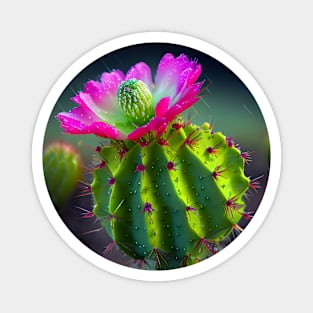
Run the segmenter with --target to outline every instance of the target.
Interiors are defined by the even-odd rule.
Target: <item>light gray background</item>
[[[0,308],[2,312],[76,312],[144,311],[153,312],[168,311],[170,307],[177,312],[205,311],[226,312],[312,312],[312,243],[310,239],[313,217],[312,193],[311,134],[313,49],[312,44],[312,9],[309,1],[245,1],[158,1],[7,1],[1,3],[1,63],[0,67],[1,87],[1,202],[0,235],[1,241]],[[53,84],[70,64],[90,49],[117,36],[135,32],[153,30],[178,32],[194,36],[214,44],[229,53],[250,71],[267,94],[277,118],[283,143],[283,169],[278,194],[270,212],[262,227],[246,246],[228,261],[205,274],[176,282],[160,283],[137,282],[114,276],[91,265],[71,250],[56,233],[43,213],[34,189],[31,170],[31,147],[33,128],[42,103]]]

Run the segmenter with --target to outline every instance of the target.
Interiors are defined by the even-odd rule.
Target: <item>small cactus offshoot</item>
[[[82,165],[79,153],[75,149],[72,145],[62,142],[53,142],[48,145],[45,150],[43,156],[43,162],[44,174],[48,190],[54,204],[58,207],[62,206],[65,202],[73,193],[79,181],[82,177]]]

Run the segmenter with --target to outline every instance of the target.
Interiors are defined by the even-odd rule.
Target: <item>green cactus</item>
[[[64,204],[67,199],[72,195],[79,181],[82,177],[82,165],[80,157],[78,153],[73,146],[67,143],[59,142],[53,142],[46,147],[43,156],[43,166],[45,179],[50,196],[54,204],[59,208]]]
[[[103,161],[94,171],[94,180],[91,186],[95,203],[93,211],[116,245],[126,254],[141,264],[147,264],[154,269],[170,269],[193,264],[211,256],[218,251],[219,242],[224,239],[236,228],[240,230],[238,223],[241,218],[251,219],[249,213],[245,212],[245,204],[243,197],[249,186],[251,180],[244,175],[245,158],[231,139],[218,132],[214,133],[207,122],[201,127],[185,122],[180,115],[167,127],[167,132],[160,137],[151,135],[149,140],[139,142],[110,140],[110,144],[103,146],[97,150]]]

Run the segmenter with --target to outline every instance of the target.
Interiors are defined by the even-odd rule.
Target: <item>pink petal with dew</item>
[[[146,124],[142,126],[137,128],[130,133],[128,134],[127,139],[130,140],[136,140],[142,137],[148,133],[150,132],[148,125],[149,124]]]
[[[181,102],[186,101],[190,99],[192,99],[198,96],[200,92],[200,90],[204,82],[204,81],[196,83],[192,85],[191,85],[183,91],[179,97],[179,99],[175,102]]]
[[[77,107],[68,112],[64,112],[60,113],[56,116],[62,123],[66,122],[68,120],[70,124],[72,120],[81,123],[82,127],[84,126],[82,125],[89,126],[91,123],[96,122],[101,120],[90,110],[82,107]],[[66,127],[71,125],[65,125]]]
[[[168,121],[164,118],[159,117],[155,117],[150,120],[150,122],[142,126],[137,128],[129,134],[128,133],[127,139],[132,140],[136,140],[142,137],[148,133],[152,131],[154,131],[155,132],[157,136],[159,136],[165,131],[168,124]]]
[[[102,103],[103,101],[104,92],[103,87],[101,83],[96,81],[90,80],[85,85],[84,92],[90,95],[91,99],[98,105]]]
[[[124,75],[122,71],[118,70],[113,70],[115,71],[109,72],[111,73],[105,72],[101,75],[101,84],[103,85],[103,89],[107,92],[111,93],[115,95],[117,91],[118,86],[124,79]]]
[[[97,104],[89,93],[85,92],[80,92],[74,97],[70,99],[74,101],[74,102],[80,105],[85,110],[94,112],[95,114],[99,114],[107,112],[108,113],[113,111],[114,109],[114,102],[110,96],[109,94],[105,96],[102,97],[102,102]],[[86,85],[89,84],[88,88],[91,88],[91,85],[89,81]]]
[[[182,71],[178,79],[176,93],[180,93],[181,92],[186,88],[187,88],[194,83],[195,83],[201,74],[202,70],[202,65],[197,63],[193,61],[191,61],[188,67]]]
[[[193,105],[199,100],[198,95],[203,84],[203,81],[192,85],[189,88],[188,87],[180,98],[179,102],[177,102],[172,106],[171,106],[167,112],[165,112],[164,116],[169,122],[173,121],[176,117],[176,116],[180,114],[189,108]]]
[[[165,117],[169,122],[173,121],[176,117],[177,116],[186,110],[193,105],[199,100],[195,98],[194,99],[190,99],[186,101],[178,103],[177,103],[174,105],[166,112]]]
[[[100,114],[113,113],[115,110],[115,101],[117,90],[119,85],[122,81],[124,77],[123,72],[116,70],[110,73],[104,72],[101,77],[101,82],[90,80],[85,85],[84,92],[78,92],[80,93],[71,99],[82,107],[87,108],[93,111],[97,114],[102,115]]]
[[[167,52],[161,59],[158,66],[155,78],[155,81],[156,85],[170,86],[175,85],[175,87],[177,86],[177,82],[178,78],[183,70],[188,67],[189,61],[188,57],[183,54],[176,58],[171,54]]]
[[[166,98],[162,98],[157,104],[155,108],[155,116],[158,117],[163,117],[166,112],[167,111],[171,101],[170,97],[164,97]]]
[[[118,140],[123,140],[127,138],[128,137],[114,127],[110,125],[103,122],[95,122],[88,127],[89,132],[101,137],[113,139]]]
[[[155,131],[156,135],[159,136],[166,131],[167,126],[169,122],[166,118],[162,117],[155,117],[151,119],[149,123],[149,127],[150,131]]]
[[[56,116],[61,121],[61,126],[66,133],[74,135],[90,134],[94,134],[101,137],[114,139],[119,140],[126,139],[126,136],[114,127],[108,124],[104,123],[100,121],[95,121],[92,120],[90,124],[85,122],[83,119],[77,119],[70,113],[61,113]]]
[[[88,128],[90,124],[86,122],[86,117],[84,118],[78,118],[74,115],[70,113],[64,112],[65,113],[60,113],[56,116],[57,118],[61,122],[61,126],[66,133],[75,134],[84,134],[89,133]]]
[[[143,62],[140,62],[131,67],[127,73],[125,77],[125,80],[135,79],[143,81],[148,87],[151,91],[153,85],[152,80],[151,70],[149,66]]]

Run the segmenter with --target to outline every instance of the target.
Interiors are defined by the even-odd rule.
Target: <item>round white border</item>
[[[163,32],[146,32],[128,35],[109,41],[95,48],[81,57],[65,71],[52,88],[44,102],[37,119],[33,136],[32,151],[32,165],[34,182],[40,202],[49,220],[57,232],[74,251],[96,266],[107,271],[120,276],[137,280],[154,281],[170,281],[194,276],[207,271],[224,262],[244,246],[262,224],[274,200],[279,181],[281,168],[281,146],[279,132],[275,117],[267,98],[258,84],[245,68],[233,58],[217,47],[198,39],[182,34]],[[216,59],[235,73],[251,92],[259,106],[265,120],[269,135],[271,151],[271,165],[266,190],[258,209],[257,213],[239,237],[213,257],[191,266],[177,269],[160,271],[153,271],[136,269],[121,265],[108,260],[94,252],[77,239],[60,218],[49,196],[45,181],[42,163],[44,136],[50,115],[59,97],[73,78],[94,61],[103,56],[118,49],[141,43],[167,43],[187,46],[202,52]]]

